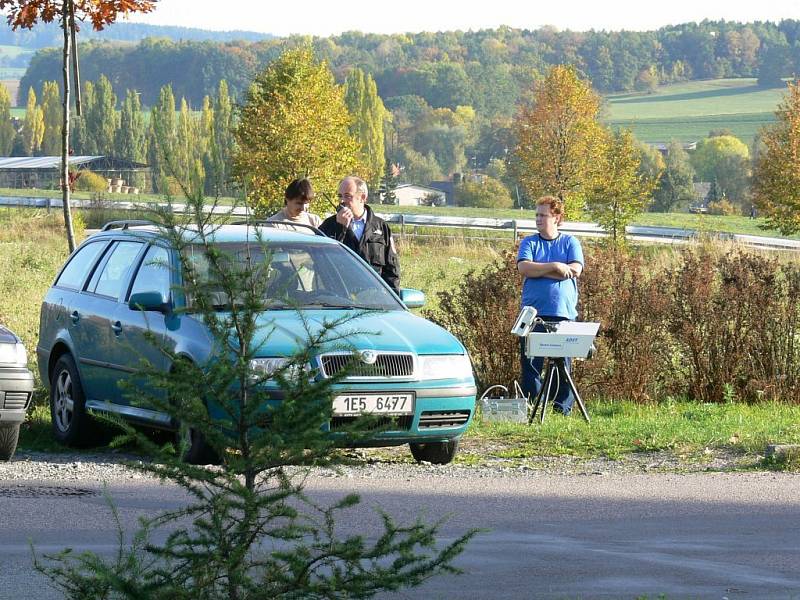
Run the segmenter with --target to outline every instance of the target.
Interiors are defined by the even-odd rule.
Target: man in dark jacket
[[[400,293],[399,280],[400,276],[399,261],[388,224],[374,214],[370,207],[366,205],[368,194],[367,184],[360,178],[349,176],[340,181],[338,192],[340,207],[336,214],[329,217],[318,228],[328,236],[341,242],[359,254],[383,279],[399,296]]]

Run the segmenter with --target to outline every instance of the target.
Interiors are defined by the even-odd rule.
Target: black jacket
[[[336,215],[331,216],[324,220],[319,229],[328,236],[341,242],[353,250],[369,263],[384,280],[399,296],[400,292],[399,280],[400,276],[399,260],[395,250],[389,225],[375,215],[369,206],[365,206],[366,212],[366,222],[362,237],[359,241],[350,228],[345,228],[336,221]]]

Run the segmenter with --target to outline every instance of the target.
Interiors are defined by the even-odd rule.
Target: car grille
[[[6,392],[5,397],[4,408],[12,410],[19,409],[23,409],[27,406],[30,396],[29,392]]]
[[[411,377],[414,371],[413,354],[378,354],[376,360],[373,364],[366,364],[352,354],[329,354],[320,356],[323,376],[332,377],[344,369],[349,368],[348,377],[370,378],[393,377]]]
[[[413,419],[413,415],[406,415],[408,416],[381,417],[374,419],[370,426],[376,430],[395,431],[408,431],[411,427]],[[330,423],[330,430],[334,431],[342,429],[352,424],[359,417],[355,416],[341,416],[339,417],[332,417]]]
[[[470,414],[469,410],[463,411],[423,411],[420,418],[419,428],[424,429],[439,428],[458,427],[463,425],[469,420]]]

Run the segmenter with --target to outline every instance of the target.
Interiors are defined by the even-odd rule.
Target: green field
[[[749,143],[761,127],[774,121],[774,112],[784,93],[784,88],[763,89],[757,86],[755,79],[721,79],[715,80],[697,81],[661,86],[653,94],[621,94],[607,96],[607,124],[630,128],[640,140],[648,142],[667,142],[673,139],[686,142],[696,141],[708,135],[709,131],[715,129],[729,129],[738,137]]]

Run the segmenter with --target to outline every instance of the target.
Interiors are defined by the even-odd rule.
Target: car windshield
[[[341,246],[333,244],[319,244],[287,243],[264,246],[254,243],[220,243],[215,246],[222,251],[226,261],[243,267],[248,264],[259,267],[267,278],[265,289],[265,309],[316,308],[347,308],[377,310],[400,310],[404,307],[373,270]],[[189,245],[185,251],[188,260],[192,265],[196,281],[202,288],[211,290],[211,304],[222,311],[229,305],[229,300],[223,291],[214,291],[214,283],[206,254],[201,245]],[[196,303],[190,296],[188,302],[190,307]],[[264,261],[269,259],[269,266],[263,270]]]

